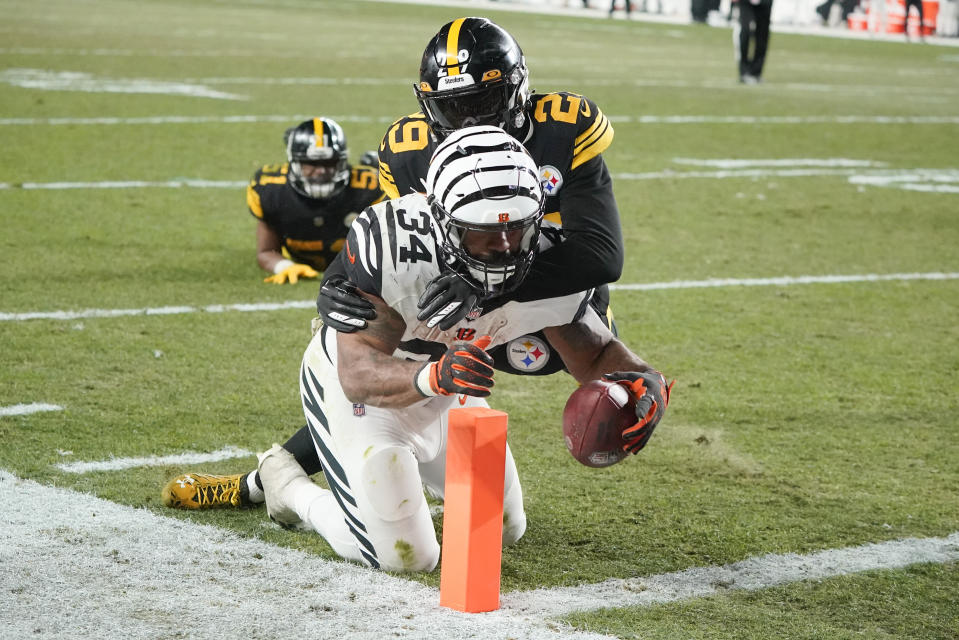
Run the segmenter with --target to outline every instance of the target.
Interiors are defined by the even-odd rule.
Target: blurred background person
[[[318,117],[303,122],[285,131],[284,140],[287,152],[287,163],[280,165],[265,165],[255,173],[247,188],[247,204],[250,212],[258,221],[256,232],[256,257],[259,267],[272,274],[263,281],[276,284],[295,283],[301,278],[315,278],[325,269],[342,246],[350,225],[358,213],[384,196],[379,188],[377,171],[373,166],[350,167],[346,137],[339,124],[328,118]],[[376,156],[366,152],[363,159],[368,162]]]
[[[624,0],[625,4],[625,10],[627,18],[631,17],[632,11],[632,4],[631,0]],[[609,16],[612,18],[617,8],[617,4],[618,0],[611,0],[609,12]]]
[[[768,46],[770,31],[770,21],[772,6],[772,0],[739,0],[739,22],[733,29],[734,44],[739,72],[739,82],[746,84],[756,84],[760,82]]]
[[[924,17],[923,4],[922,0],[905,0],[904,31],[907,41],[909,38],[909,25],[910,7],[915,6],[918,12],[918,29],[917,31],[919,40],[924,42],[924,37],[922,32]]]

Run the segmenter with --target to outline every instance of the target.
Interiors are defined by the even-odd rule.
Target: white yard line
[[[959,560],[959,532],[943,538],[908,539],[827,551],[801,556],[796,554],[766,555],[724,566],[698,567],[667,574],[572,587],[505,593],[498,611],[481,614],[463,614],[440,607],[438,590],[348,563],[328,561],[312,555],[237,536],[232,532],[135,509],[63,489],[44,486],[0,470],[0,501],[5,507],[0,563],[4,568],[4,587],[0,592],[0,621],[10,637],[121,637],[134,639],[163,637],[232,638],[348,637],[352,639],[409,638],[521,638],[533,640],[597,640],[608,636],[576,631],[547,619],[573,612],[613,606],[646,606],[737,590],[753,590],[809,579],[822,579],[870,570],[899,568],[918,563],[941,563]]]
[[[132,309],[90,309],[75,311],[30,312],[20,313],[0,313],[0,321],[19,321],[39,319],[68,320],[90,318],[103,318],[146,315],[173,315],[195,313],[252,312],[294,309],[315,308],[315,301],[292,301],[277,303],[242,303],[223,305],[209,305],[200,307],[190,306],[178,306]]]
[[[197,179],[180,179],[182,180],[158,181],[108,181],[86,182],[54,182],[46,183],[26,182],[17,184],[5,183],[0,183],[0,189],[47,190],[90,189],[125,189],[148,188],[218,188],[241,189],[248,185],[248,181],[217,181]]]
[[[768,278],[733,278],[698,280],[686,280],[652,283],[619,283],[610,285],[610,290],[639,291],[670,289],[707,288],[741,286],[786,286],[791,285],[923,280],[951,280],[959,278],[959,272],[928,272],[920,273],[785,276]],[[316,308],[314,300],[277,303],[241,303],[225,305],[189,306],[129,309],[97,309],[0,313],[0,322],[15,322],[44,319],[51,320],[66,320],[131,316],[171,315],[195,313],[250,312]]]
[[[756,590],[806,580],[815,580],[879,569],[896,569],[919,563],[943,563],[959,560],[959,531],[944,538],[906,539],[824,551],[807,555],[791,554],[773,554],[751,558],[725,566],[696,567],[682,571],[636,579],[607,581],[578,587],[545,589],[507,594],[503,598],[503,606],[529,614],[535,612],[542,616],[558,616],[579,610],[591,610],[614,606],[646,606],[696,598],[734,590]]]
[[[113,471],[154,466],[181,466],[206,463],[253,456],[254,453],[238,447],[228,446],[217,451],[208,453],[189,453],[161,456],[133,457],[125,458],[113,458],[103,461],[59,463],[54,466],[64,472],[80,474],[92,472]]]
[[[610,290],[648,291],[652,290],[726,287],[739,286],[782,286],[812,284],[832,284],[866,282],[922,280],[950,280],[959,278],[959,272],[929,272],[925,273],[865,274],[854,275],[788,276],[765,278],[723,279],[691,280],[641,284],[610,284]]]
[[[959,170],[951,168],[921,168],[893,169],[883,168],[887,163],[843,158],[732,159],[728,158],[672,158],[676,165],[715,168],[708,170],[676,170],[669,168],[658,171],[638,173],[617,173],[612,176],[619,180],[729,179],[796,178],[819,176],[847,176],[849,182],[861,189],[865,187],[890,187],[918,191],[945,193],[959,193]],[[246,181],[191,179],[180,178],[166,181],[144,181],[140,180],[81,182],[77,181],[45,182],[0,183],[0,190],[140,189],[145,188],[193,188],[242,189],[247,185]]]
[[[869,124],[887,125],[920,124],[938,125],[943,124],[959,124],[959,116],[873,116],[851,115],[813,116],[734,116],[712,115],[614,115],[606,114],[609,120],[616,124],[729,124],[733,125],[778,124]],[[0,118],[0,126],[121,125],[206,124],[210,123],[231,124],[268,123],[272,122],[293,123],[312,118],[312,114],[266,114],[260,115],[206,116],[185,116],[167,115],[132,117],[65,117],[43,118],[28,117],[12,118]],[[338,122],[377,123],[389,124],[396,120],[396,116],[358,116],[354,114],[328,116]]]
[[[39,403],[32,403],[28,404],[18,404],[10,406],[0,407],[0,417],[26,415],[41,412],[63,411],[63,407],[55,404]]]

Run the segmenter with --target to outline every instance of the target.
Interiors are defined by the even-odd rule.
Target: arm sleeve
[[[618,209],[612,190],[612,181],[602,156],[595,156],[572,172],[560,195],[560,212],[565,240],[537,255],[526,279],[516,293],[517,298],[522,299],[530,295],[537,298],[565,296],[616,281],[621,276],[624,259],[624,247]]]

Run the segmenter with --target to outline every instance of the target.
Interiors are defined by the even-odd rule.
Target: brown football
[[[576,460],[589,467],[606,467],[617,463],[627,455],[623,449],[624,440],[622,436],[623,429],[636,423],[635,400],[625,386],[605,380],[594,380],[582,385],[572,393],[566,404],[563,415],[563,429],[566,446]]]

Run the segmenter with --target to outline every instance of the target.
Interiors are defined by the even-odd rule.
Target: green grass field
[[[317,535],[284,531],[270,524],[264,510],[183,513],[163,508],[158,493],[167,478],[184,471],[239,473],[256,465],[253,456],[192,467],[152,466],[78,474],[60,471],[56,463],[214,451],[230,445],[257,452],[287,438],[303,421],[296,383],[299,361],[310,335],[311,309],[26,320],[19,314],[312,300],[317,285],[265,286],[254,257],[254,227],[241,186],[175,187],[183,179],[244,183],[260,165],[283,160],[282,131],[307,116],[331,115],[345,127],[354,157],[377,145],[389,122],[418,108],[411,92],[423,47],[440,25],[470,10],[368,2],[42,0],[0,0],[0,220],[0,407],[42,401],[65,410],[0,418],[0,467],[16,475],[333,558]],[[521,543],[503,552],[503,591],[575,585],[725,564],[768,553],[803,553],[911,537],[943,537],[959,529],[959,280],[889,281],[613,291],[613,308],[623,340],[678,382],[665,419],[643,454],[604,471],[580,467],[563,448],[559,417],[574,380],[564,375],[532,380],[502,375],[490,404],[510,415],[510,440],[524,483],[529,529]],[[959,272],[959,48],[774,34],[762,86],[738,85],[728,29],[494,12],[488,15],[515,35],[527,54],[533,88],[581,92],[597,102],[616,127],[615,141],[605,156],[613,176],[628,248],[622,284],[776,277]],[[569,616],[575,628],[627,638],[959,638],[959,574],[956,562],[865,573],[656,606],[606,610]],[[97,183],[147,181],[155,186],[97,189]],[[230,98],[188,95],[182,83],[226,95]],[[408,579],[438,586],[440,572]]]

